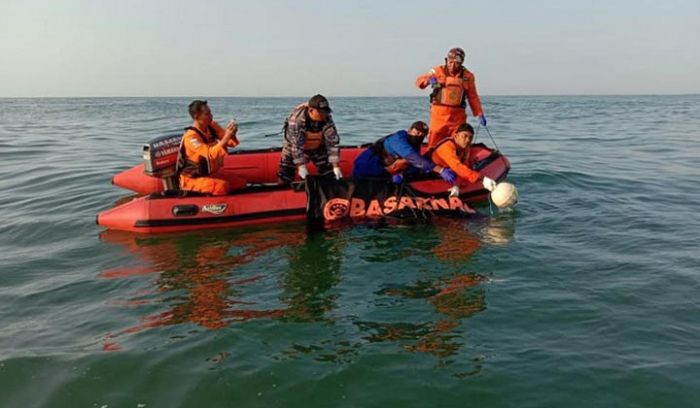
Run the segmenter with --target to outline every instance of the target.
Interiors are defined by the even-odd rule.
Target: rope
[[[422,216],[421,218],[425,220],[429,219],[425,208],[420,208],[420,212]],[[417,198],[416,196],[410,188],[410,185],[407,190],[406,190],[411,197],[412,199],[413,197],[414,202],[417,202]],[[419,219],[418,218],[415,211],[410,207],[409,207],[413,213],[415,218]]]
[[[500,152],[500,149],[496,143],[487,126],[484,126],[485,129],[487,133],[491,139],[493,143],[496,148],[497,149],[495,150]]]
[[[491,133],[486,125],[483,126],[490,138],[497,152],[500,152],[500,149],[496,143]],[[490,192],[488,192],[488,194],[489,212],[491,216],[495,216],[494,215],[493,205]],[[473,141],[474,140],[475,142],[481,127],[481,122],[479,122],[479,124],[475,132]]]
[[[495,140],[492,135],[487,126],[483,126],[489,136],[496,150],[500,152],[500,149],[496,143]],[[475,142],[477,138],[480,129],[482,125],[479,123],[474,135],[473,142]]]
[[[397,208],[400,203],[403,196],[404,188],[406,186],[407,182],[407,176],[404,176],[404,177],[401,184],[399,188],[399,195],[397,204]],[[409,208],[413,214],[414,218],[418,219],[418,217],[414,209],[409,206]]]

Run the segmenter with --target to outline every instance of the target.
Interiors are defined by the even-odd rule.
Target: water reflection
[[[100,236],[103,241],[122,246],[131,257],[136,256],[142,263],[109,269],[102,272],[99,277],[110,279],[121,279],[151,274],[155,275],[154,288],[132,294],[124,301],[112,301],[111,305],[127,307],[157,303],[168,305],[168,310],[142,317],[137,324],[110,335],[106,344],[112,344],[119,335],[136,333],[151,328],[190,322],[207,329],[220,329],[234,322],[258,318],[281,318],[300,321],[324,320],[324,314],[333,308],[336,296],[327,292],[340,281],[342,241],[326,234],[308,233],[301,224],[280,228],[253,229],[235,233],[218,233],[205,235],[146,237],[108,230]],[[108,345],[105,349],[115,349],[117,345]],[[278,286],[283,289],[278,295]]]
[[[515,233],[514,212],[502,213],[495,217],[485,219],[471,224],[471,230],[478,236],[480,241],[487,245],[498,246],[505,245],[511,242]]]
[[[368,333],[364,338],[370,342],[398,341],[406,351],[428,353],[440,358],[445,358],[456,354],[463,345],[463,339],[460,332],[462,320],[470,317],[486,308],[485,293],[482,284],[487,279],[482,275],[471,272],[461,272],[462,268],[482,245],[478,236],[470,232],[465,222],[460,220],[443,219],[435,221],[433,231],[438,238],[437,244],[433,246],[432,251],[435,257],[445,263],[441,265],[436,263],[436,267],[444,268],[435,279],[419,279],[410,284],[386,285],[375,294],[380,296],[410,300],[415,299],[422,299],[432,306],[433,311],[439,313],[440,317],[436,319],[433,313],[425,313],[428,321],[409,322],[370,322],[364,321],[356,323],[361,330]]]
[[[513,221],[486,218],[467,222],[461,219],[437,219],[430,225],[362,230],[357,228],[320,232],[309,232],[300,224],[223,232],[150,237],[107,231],[100,238],[126,249],[128,265],[103,271],[100,276],[106,279],[149,279],[148,283],[123,298],[109,303],[130,313],[157,308],[161,311],[136,317],[134,324],[104,337],[103,348],[107,351],[121,350],[120,338],[153,328],[187,323],[211,330],[254,319],[275,319],[281,322],[310,323],[328,323],[328,330],[316,330],[283,346],[275,358],[299,358],[308,355],[319,361],[348,362],[368,344],[395,344],[404,351],[429,354],[438,358],[438,365],[449,365],[451,360],[465,345],[464,327],[467,319],[487,308],[484,285],[488,282],[488,271],[473,271],[472,260],[482,247],[507,244],[513,236]],[[373,270],[392,268],[397,260],[415,256],[416,262],[404,273],[399,273],[388,279],[379,274],[367,275],[370,279],[360,285],[343,283],[343,262],[356,274],[353,259],[345,260],[349,253],[358,253]],[[212,362],[223,361],[234,350],[223,350]],[[366,299],[356,297],[358,291],[367,292]],[[406,310],[417,308],[407,319]],[[379,314],[386,319],[368,318]],[[357,242],[347,237],[354,234]],[[396,284],[386,281],[401,279]]]
[[[512,239],[514,231],[512,219],[484,218],[467,222],[457,219],[435,219],[430,226],[400,230],[390,229],[377,234],[368,234],[360,239],[364,259],[376,265],[382,263],[391,265],[388,269],[393,269],[397,258],[418,257],[420,265],[431,265],[428,272],[414,274],[407,270],[406,276],[419,276],[415,279],[393,284],[382,281],[367,302],[376,306],[369,314],[384,316],[382,320],[344,316],[355,329],[351,330],[337,322],[342,338],[323,339],[313,342],[298,342],[282,353],[285,358],[302,358],[308,355],[318,361],[346,362],[369,344],[395,345],[408,352],[429,354],[437,358],[437,367],[455,366],[455,377],[462,378],[480,373],[485,357],[479,353],[466,357],[457,357],[466,344],[464,332],[467,319],[487,309],[485,286],[489,282],[488,271],[477,273],[472,270],[471,260],[482,246],[504,245]],[[418,307],[416,300],[425,302]]]
[[[333,309],[338,295],[328,291],[340,282],[340,271],[343,248],[345,244],[338,231],[325,234],[320,232],[314,232],[309,234],[304,243],[300,245],[290,245],[287,251],[289,262],[289,269],[282,279],[283,292],[281,298],[288,307],[285,314],[286,318],[296,321],[315,321],[324,319],[324,315]]]
[[[439,259],[454,265],[458,265],[467,262],[480,247],[481,243],[480,238],[468,230],[468,224],[461,220],[449,219],[440,219],[433,222],[435,232],[439,237],[439,243],[432,248],[434,255]]]
[[[403,348],[408,351],[429,353],[437,357],[444,358],[456,354],[463,343],[463,339],[459,332],[461,321],[481,311],[486,308],[484,289],[479,284],[485,279],[481,276],[473,274],[459,274],[450,278],[439,279],[431,282],[417,282],[413,287],[409,287],[402,290],[384,290],[379,293],[388,296],[397,296],[424,299],[434,307],[435,311],[441,313],[443,317],[433,321],[412,325],[407,327],[403,324],[385,327],[390,339],[400,333],[403,340],[411,340],[404,343]],[[381,335],[377,337],[378,332],[369,337],[376,340],[383,339]]]
[[[235,321],[241,321],[257,318],[283,318],[285,311],[283,305],[267,304],[263,307],[256,300],[246,300],[244,294],[247,288],[266,278],[264,263],[276,262],[273,252],[286,245],[299,245],[305,240],[306,232],[297,228],[250,230],[234,234],[220,233],[179,236],[145,237],[127,233],[107,231],[100,236],[103,241],[122,246],[131,257],[136,256],[142,264],[114,268],[101,272],[100,277],[109,279],[128,278],[151,273],[155,274],[153,289],[142,290],[129,296],[126,301],[111,303],[123,306],[147,305],[155,303],[168,305],[167,311],[143,316],[137,324],[107,336],[105,349],[119,349],[114,339],[120,335],[136,333],[150,328],[185,323],[192,323],[208,329],[219,329]],[[240,269],[264,257],[268,258],[260,266],[241,273]]]

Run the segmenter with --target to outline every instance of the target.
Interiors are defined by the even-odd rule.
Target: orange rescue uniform
[[[473,183],[477,182],[482,178],[480,173],[470,168],[473,163],[469,156],[469,145],[465,148],[460,148],[452,138],[448,138],[439,143],[433,150],[430,155],[431,160],[438,166],[447,167],[454,171],[459,177]]]
[[[465,110],[467,100],[474,116],[479,116],[483,114],[481,103],[476,87],[474,74],[464,68],[458,75],[454,76],[449,73],[445,66],[436,66],[429,72],[416,78],[416,86],[422,90],[430,85],[430,78],[435,77],[439,86],[433,92],[431,96],[431,110],[430,127],[428,141],[428,147],[434,147],[437,143],[453,134],[459,126],[467,121],[467,115]]]
[[[218,141],[223,138],[225,131],[218,123],[212,122],[206,134],[192,127],[187,128],[183,136],[181,148],[181,156],[184,152],[185,166],[180,173],[180,189],[199,192],[215,195],[225,195],[231,190],[228,181],[211,176],[223,166],[224,158],[227,154],[227,147],[236,147],[240,142],[233,136],[229,141],[226,147],[219,146]]]

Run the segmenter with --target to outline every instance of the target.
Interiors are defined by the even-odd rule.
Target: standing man
[[[225,130],[213,120],[213,115],[205,100],[193,100],[189,106],[189,113],[193,120],[192,126],[186,128],[181,141],[177,164],[177,170],[180,176],[180,188],[184,190],[193,191],[217,195],[226,195],[230,189],[229,183],[225,180],[211,176],[223,166],[224,158],[227,154],[227,147],[235,147],[240,144],[236,136],[238,128],[236,122],[231,119]]]
[[[479,116],[481,124],[485,127],[487,122],[483,112],[479,96],[476,88],[474,75],[462,65],[466,56],[464,50],[460,48],[453,48],[448,52],[444,66],[436,66],[427,73],[418,77],[416,81],[416,86],[423,90],[430,85],[433,89],[430,97],[431,105],[430,133],[428,143],[429,148],[434,146],[443,139],[452,135],[461,124],[466,123],[467,117],[465,109],[467,100],[474,116]]]
[[[284,125],[284,140],[278,176],[281,183],[292,183],[296,172],[303,181],[309,173],[306,165],[309,160],[316,166],[319,175],[327,174],[332,171],[336,179],[340,180],[342,175],[339,165],[339,137],[331,115],[332,111],[326,98],[321,95],[315,95],[307,103],[297,106],[290,114]]]

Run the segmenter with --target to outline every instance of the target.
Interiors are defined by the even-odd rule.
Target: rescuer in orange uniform
[[[484,188],[489,191],[493,191],[496,186],[496,182],[492,179],[482,175],[477,171],[470,169],[473,161],[470,157],[470,145],[474,135],[473,127],[466,123],[464,123],[458,127],[453,136],[442,140],[429,151],[429,157],[436,165],[451,169],[460,178],[468,181],[471,183],[482,182]],[[459,196],[459,189],[456,183],[450,191],[452,196]]]
[[[467,100],[474,116],[479,116],[481,124],[485,126],[487,122],[483,112],[479,96],[476,88],[474,75],[462,65],[465,57],[465,52],[460,48],[453,48],[448,53],[444,66],[436,66],[427,73],[418,77],[416,81],[416,86],[423,90],[430,85],[433,90],[430,97],[431,103],[430,133],[428,140],[428,147],[433,147],[443,139],[452,135],[461,124],[467,121],[466,109]]]
[[[231,120],[225,129],[215,122],[206,101],[196,100],[189,104],[189,112],[193,120],[192,126],[186,128],[181,142],[177,167],[180,177],[180,189],[185,190],[207,193],[214,195],[225,195],[230,191],[229,181],[211,176],[222,167],[224,158],[227,154],[227,147],[235,147],[240,144],[236,136],[238,128],[236,122]]]

